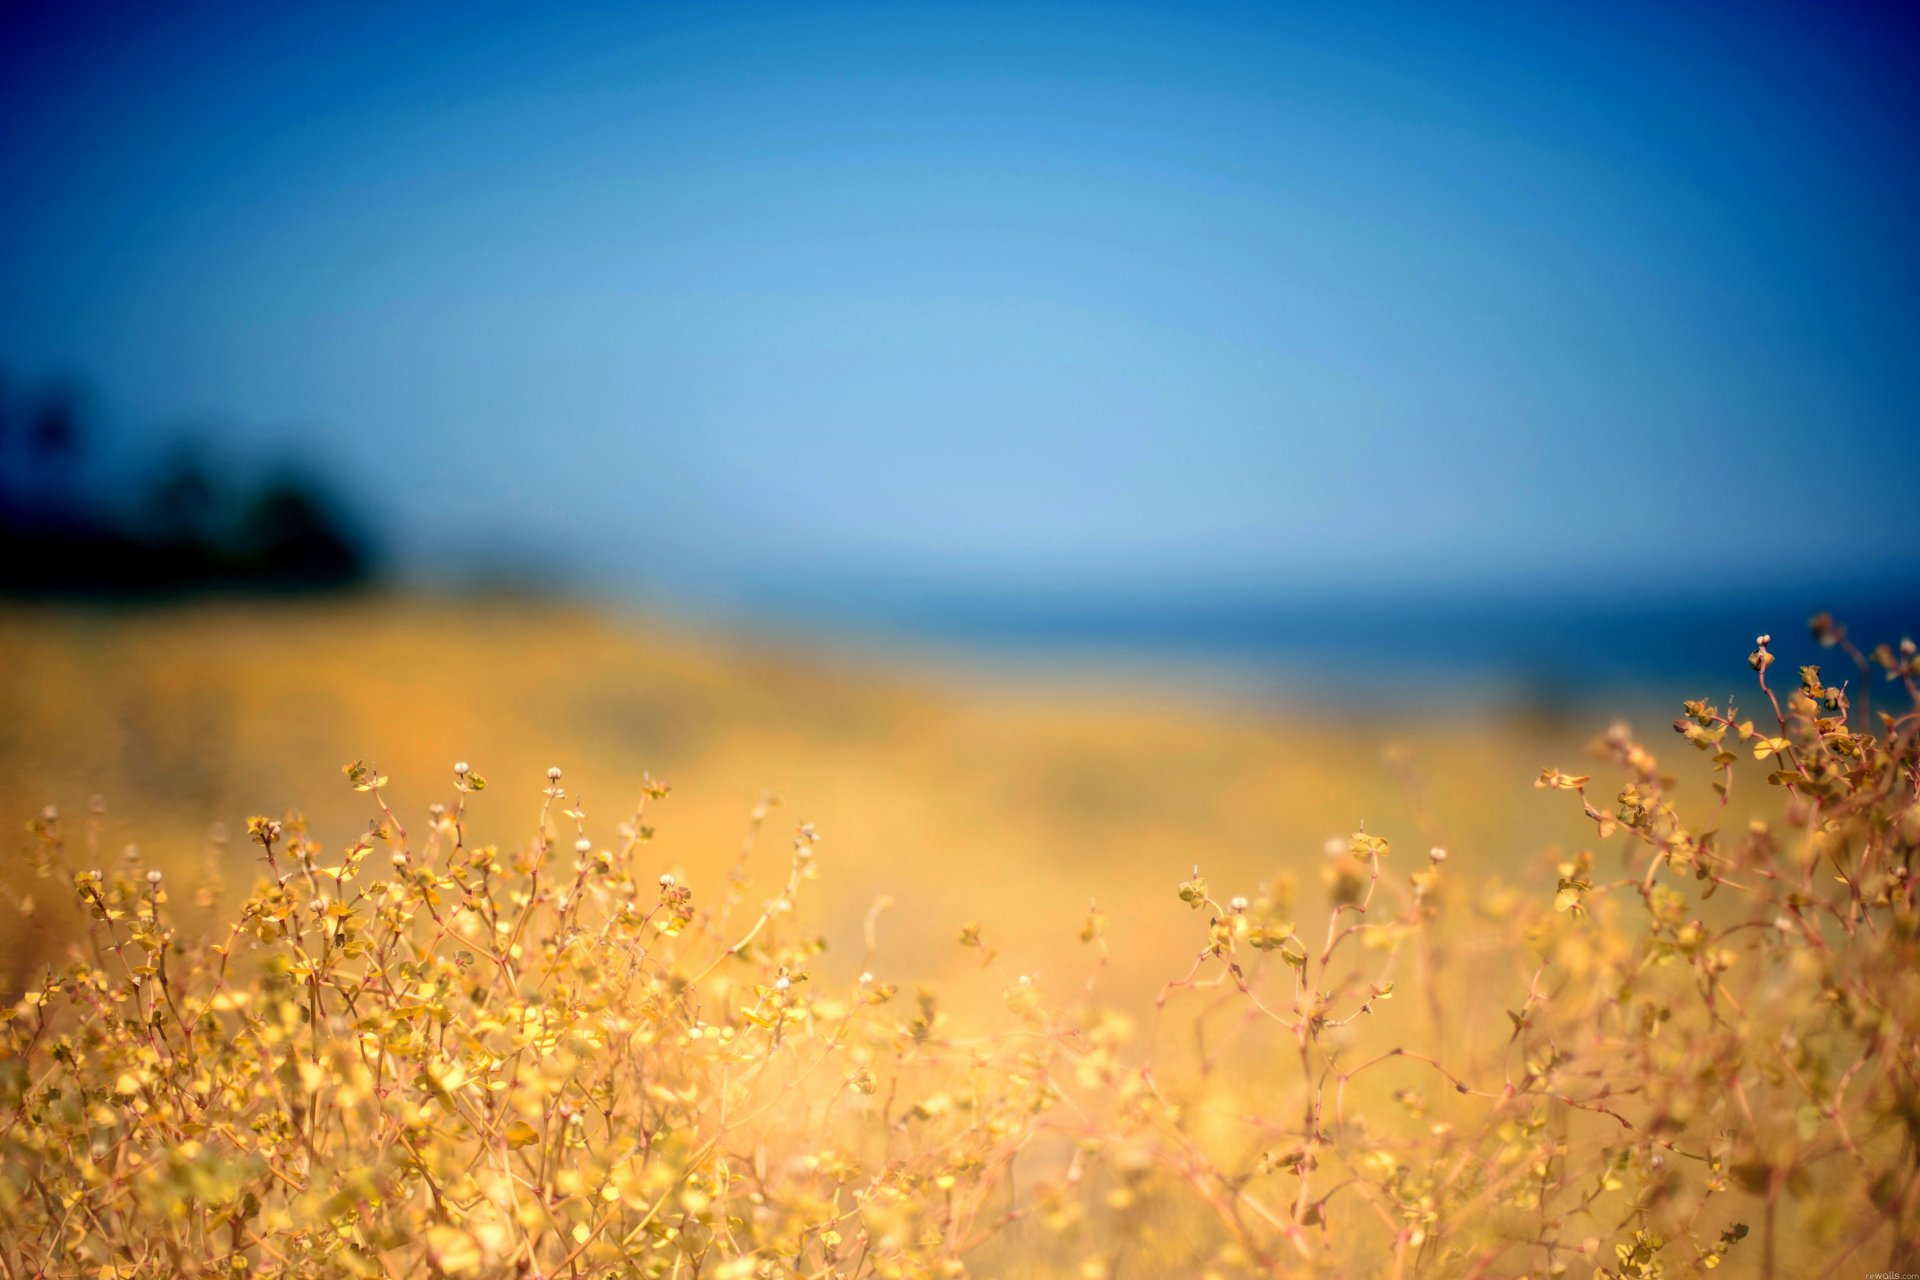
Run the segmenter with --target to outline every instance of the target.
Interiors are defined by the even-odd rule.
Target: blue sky
[[[1881,8],[1836,6],[952,6],[48,5],[0,4],[0,360],[14,379],[84,376],[97,414],[127,436],[209,422],[243,454],[290,450],[318,459],[411,564],[450,566],[510,548],[600,584],[751,594],[756,583],[842,577],[958,584],[1306,586],[1578,579],[1667,583],[1915,561],[1920,522],[1903,491],[1920,399],[1916,27]]]

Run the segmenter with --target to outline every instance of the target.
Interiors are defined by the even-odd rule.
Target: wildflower
[[[1196,868],[1178,896],[1206,917],[1179,919],[1205,940],[1163,984],[1143,1029],[1100,986],[1119,970],[1094,905],[1080,937],[1101,944],[1057,1005],[1029,969],[998,983],[1003,1010],[920,986],[905,1010],[875,973],[877,903],[853,993],[797,998],[828,938],[809,917],[811,826],[766,898],[742,863],[713,909],[696,920],[690,891],[665,872],[653,905],[609,852],[576,835],[577,877],[552,879],[554,769],[534,842],[516,851],[465,844],[468,809],[412,848],[388,809],[329,867],[300,819],[248,821],[269,871],[204,947],[178,940],[161,869],[125,863],[72,876],[93,932],[70,965],[34,975],[0,1026],[0,1090],[10,1089],[0,1186],[37,1189],[5,1200],[8,1252],[21,1274],[69,1278],[167,1266],[167,1240],[208,1242],[236,1273],[272,1266],[450,1276],[594,1274],[962,1276],[1012,1222],[1084,1234],[1092,1212],[1115,1239],[1040,1251],[1101,1275],[1151,1227],[1186,1253],[1182,1275],[1373,1274],[1388,1262],[1374,1219],[1414,1268],[1470,1260],[1490,1275],[1585,1269],[1615,1277],[1776,1268],[1772,1228],[1757,1245],[1719,1197],[1749,1195],[1840,1240],[1912,1239],[1919,1224],[1897,1118],[1920,1114],[1903,1027],[1917,952],[1911,855],[1920,844],[1920,715],[1877,707],[1871,719],[1810,668],[1764,730],[1705,700],[1685,703],[1682,723],[1793,767],[1728,822],[1722,793],[1694,798],[1620,725],[1595,744],[1605,783],[1548,769],[1539,780],[1613,842],[1546,859],[1521,888],[1483,883],[1470,947],[1460,949],[1431,898],[1444,848],[1406,882],[1379,877],[1388,840],[1364,830],[1327,842],[1330,903],[1307,906],[1284,875],[1219,907]],[[383,840],[400,883],[363,884],[353,870]],[[1754,766],[1730,746],[1699,767],[1717,781]],[[1395,991],[1445,975],[1407,1021]],[[1802,1171],[1839,1153],[1851,1161],[1832,1187]],[[1428,1103],[1431,1088],[1464,1096],[1455,1109]],[[59,853],[49,811],[33,835]],[[961,940],[996,961],[971,922]]]

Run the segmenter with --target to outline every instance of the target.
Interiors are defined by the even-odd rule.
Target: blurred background
[[[1243,880],[1304,866],[1363,819],[1408,841],[1449,840],[1496,869],[1581,835],[1524,784],[1619,713],[1656,725],[1677,699],[1747,690],[1752,635],[1772,631],[1784,663],[1818,659],[1804,620],[1832,608],[1870,645],[1920,628],[1920,509],[1912,495],[1920,219],[1920,20],[1893,5],[876,5],[126,4],[0,0],[0,814],[14,833],[46,804],[93,818],[95,846],[196,863],[248,814],[303,806],[345,842],[368,817],[338,767],[364,756],[392,775],[405,813],[444,796],[457,758],[495,778],[500,841],[523,833],[553,762],[607,827],[630,808],[645,770],[677,783],[660,856],[694,870],[732,858],[750,805],[772,788],[843,850],[845,920],[910,865],[921,921],[1006,910],[1007,884],[1053,901],[1065,936],[1089,895],[1123,899],[1115,924],[1151,938],[1168,888],[1198,860]]]

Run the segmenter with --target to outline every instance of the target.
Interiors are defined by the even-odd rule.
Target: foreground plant
[[[1290,877],[1223,898],[1196,871],[1177,889],[1197,932],[1194,964],[1140,1007],[1102,997],[1108,922],[1093,910],[1079,932],[1097,958],[1087,982],[1057,998],[1026,974],[1004,973],[1005,1012],[948,1012],[931,986],[904,992],[884,976],[874,903],[858,968],[833,979],[796,907],[816,868],[817,833],[800,826],[772,894],[752,892],[749,855],[717,886],[690,886],[650,864],[648,812],[667,792],[649,781],[634,812],[606,839],[550,770],[534,838],[515,850],[471,841],[468,804],[487,784],[463,763],[420,832],[407,833],[370,765],[346,769],[378,814],[364,836],[328,854],[296,817],[247,824],[265,876],[241,904],[206,942],[189,943],[163,874],[138,865],[75,872],[59,817],[33,823],[41,868],[67,875],[93,923],[80,953],[18,1001],[0,1056],[0,1272],[7,1276],[308,1275],[834,1277],[1049,1273],[1101,1275],[1689,1275],[1723,1266],[1770,1275],[1791,1247],[1834,1274],[1920,1267],[1920,985],[1912,860],[1920,846],[1920,662],[1910,645],[1863,655],[1824,617],[1815,633],[1903,689],[1907,710],[1872,713],[1810,667],[1782,700],[1764,636],[1751,657],[1765,716],[1694,701],[1674,727],[1711,759],[1713,799],[1683,817],[1674,781],[1624,728],[1599,744],[1618,784],[1547,769],[1538,785],[1573,792],[1597,837],[1533,890],[1449,884],[1444,849],[1411,860],[1365,829],[1329,845],[1319,926]],[[1735,783],[1760,783],[1752,814],[1736,821]],[[1489,1035],[1474,1008],[1504,997],[1506,1019]],[[979,927],[959,939],[999,965]]]

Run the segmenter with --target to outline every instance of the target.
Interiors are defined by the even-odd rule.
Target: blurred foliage
[[[1839,681],[1810,666],[1777,691],[1766,637],[1751,654],[1759,713],[1699,699],[1673,725],[1700,764],[1673,772],[1624,724],[1591,743],[1592,763],[1520,784],[1522,755],[1575,750],[1486,722],[1414,726],[1391,742],[1342,717],[1187,711],[1136,696],[957,689],[616,625],[567,611],[371,603],[139,615],[32,610],[5,619],[13,759],[133,787],[136,824],[90,802],[33,817],[0,910],[58,926],[68,957],[25,964],[0,1070],[0,1251],[11,1274],[934,1276],[993,1275],[1683,1275],[1913,1267],[1920,1224],[1920,1007],[1913,857],[1920,851],[1920,665],[1910,644],[1861,653],[1829,618],[1814,630],[1856,667]],[[803,823],[730,781],[745,762],[810,798]],[[321,798],[303,815],[243,798],[282,786]],[[230,831],[187,833],[238,798],[255,816]],[[561,750],[610,756],[612,772],[533,764]],[[111,720],[140,696],[165,704],[134,730]],[[675,790],[628,762],[650,754],[672,764]],[[450,766],[426,758],[468,740],[488,748]],[[516,796],[533,803],[524,837],[510,837]],[[320,764],[342,733],[370,740]]]
[[[14,395],[0,378],[0,592],[40,595],[154,595],[210,590],[316,590],[362,584],[373,574],[374,558],[365,520],[347,521],[317,479],[303,468],[284,464],[251,486],[236,481],[231,467],[184,442],[127,493],[118,493],[86,455],[101,444],[91,439],[77,393],[58,387],[31,397]]]
[[[594,809],[627,804],[645,771],[678,781],[664,853],[675,868],[708,876],[726,868],[748,811],[768,789],[803,802],[806,817],[833,832],[838,877],[821,887],[832,921],[856,923],[871,891],[894,891],[914,963],[936,964],[951,919],[962,915],[1009,925],[1029,910],[1100,896],[1144,981],[1180,958],[1144,885],[1198,862],[1242,880],[1264,878],[1363,818],[1449,843],[1467,863],[1504,870],[1534,845],[1580,838],[1578,826],[1522,790],[1481,785],[1482,779],[1526,780],[1541,756],[1579,747],[1579,725],[1412,715],[1397,724],[1237,695],[1160,693],[1114,676],[1063,684],[1050,678],[934,672],[528,600],[412,597],[205,602],[161,608],[41,604],[0,607],[0,811],[13,831],[49,802],[78,817],[95,802],[102,849],[138,842],[150,861],[194,870],[218,826],[232,875],[245,866],[230,832],[237,815],[303,806],[315,829],[349,836],[362,815],[331,784],[339,761],[374,758],[392,775],[398,812],[423,813],[450,758],[462,754],[495,779],[536,778],[558,760]],[[19,990],[21,956],[64,947],[66,921],[47,911],[0,935],[0,979]],[[1070,963],[1077,943],[1059,935],[1060,951],[1036,962]],[[1415,789],[1402,782],[1414,765],[1425,780]]]

